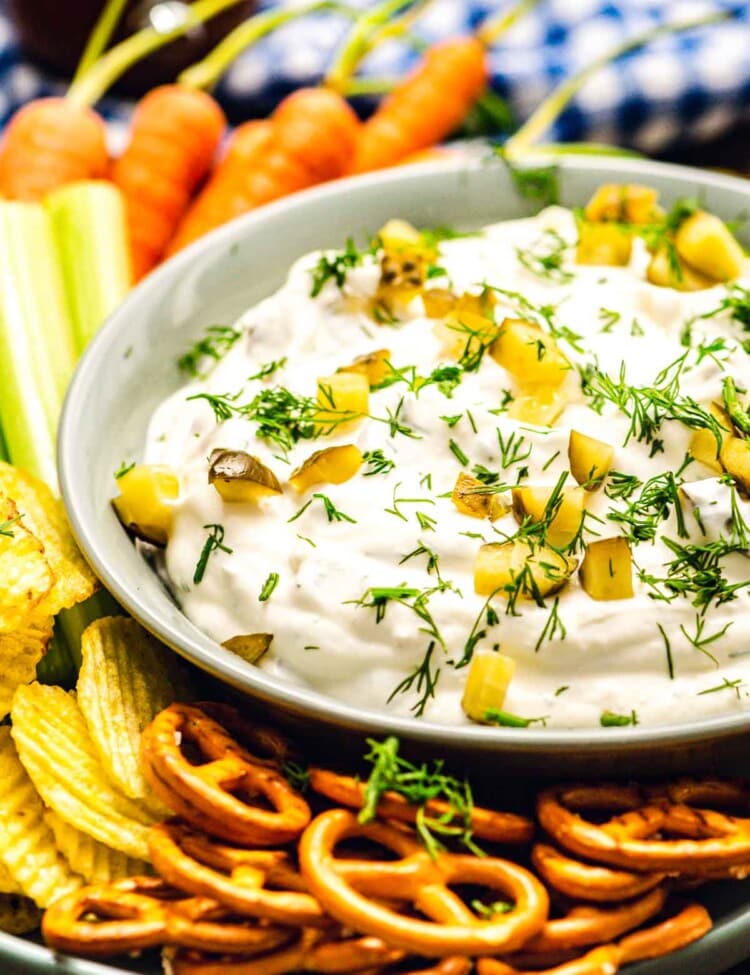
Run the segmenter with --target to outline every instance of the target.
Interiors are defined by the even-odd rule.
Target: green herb
[[[532,446],[530,442],[526,447],[527,442],[525,437],[516,430],[511,431],[505,438],[498,427],[496,433],[500,455],[500,460],[501,468],[504,470],[515,464],[520,463],[528,458],[532,451]]]
[[[441,670],[433,665],[432,656],[436,645],[435,641],[430,641],[422,660],[413,669],[393,690],[387,699],[389,703],[399,694],[407,693],[414,690],[418,697],[411,709],[416,717],[421,717],[429,701],[434,698]]]
[[[525,718],[500,709],[491,708],[486,710],[484,716],[484,721],[503,726],[521,728],[525,728],[535,724],[540,724],[544,727],[550,715],[532,718]]]
[[[750,435],[750,415],[740,404],[738,400],[736,385],[734,379],[728,376],[723,379],[722,393],[724,405],[736,429],[741,433],[745,435]]]
[[[366,255],[374,253],[372,249],[360,252],[356,247],[353,240],[350,236],[343,251],[325,254],[320,257],[315,267],[311,272],[312,282],[310,297],[314,298],[318,296],[327,282],[333,280],[339,289],[343,288],[349,270],[360,265]]]
[[[710,645],[724,637],[727,631],[732,624],[731,621],[714,633],[710,635],[703,635],[707,621],[705,616],[701,614],[696,614],[695,621],[695,632],[693,635],[689,634],[684,625],[680,624],[680,629],[688,642],[697,649],[711,659],[718,668],[719,662],[717,658],[706,648]]]
[[[197,585],[203,580],[208,563],[211,556],[215,551],[219,550],[231,555],[234,550],[223,544],[225,534],[225,530],[223,526],[219,524],[207,524],[202,527],[208,531],[208,536],[205,541],[194,572],[193,579],[193,583]]]
[[[477,915],[487,920],[503,914],[508,913],[514,909],[512,904],[504,901],[495,901],[489,904],[485,904],[481,901],[477,899],[473,899],[470,903],[471,907]]]
[[[279,574],[275,572],[271,572],[265,581],[258,597],[259,601],[263,602],[267,601],[277,587],[279,580]]]
[[[328,522],[340,522],[345,521],[353,524],[357,521],[355,519],[336,508],[332,501],[327,495],[320,493],[314,493],[310,499],[291,517],[288,520],[289,523],[296,521],[310,506],[314,500],[320,500],[324,507]]]
[[[370,469],[364,472],[362,476],[371,476],[379,474],[388,474],[395,466],[395,461],[386,457],[382,449],[379,448],[374,450],[364,452],[363,459]]]
[[[535,646],[535,652],[539,651],[545,640],[552,641],[558,634],[560,640],[565,640],[567,633],[566,629],[559,615],[559,596],[556,596],[549,614],[539,638]]]
[[[398,564],[403,564],[412,558],[424,555],[427,557],[426,569],[428,574],[435,572],[438,580],[442,581],[439,568],[439,555],[420,541],[417,548],[401,558]]]
[[[114,474],[114,478],[119,480],[131,471],[136,466],[134,461],[129,463],[123,461],[118,469]]]
[[[603,323],[600,332],[603,333],[611,333],[614,327],[618,324],[622,317],[620,312],[619,312],[601,307],[598,314],[598,318]]]
[[[608,710],[604,710],[600,716],[600,726],[607,727],[634,726],[638,723],[636,711],[632,710],[629,715],[618,714]]]
[[[742,546],[728,540],[719,540],[702,545],[690,543],[682,544],[665,536],[662,541],[673,552],[674,558],[665,565],[668,574],[664,577],[657,577],[639,569],[639,579],[650,588],[649,596],[653,599],[669,602],[678,596],[691,600],[693,606],[706,610],[715,600],[716,606],[734,600],[739,591],[750,585],[750,579],[731,584],[727,581],[723,573],[723,559],[729,555],[745,550]]]
[[[287,362],[287,357],[285,356],[277,360],[273,360],[263,364],[258,372],[248,377],[248,381],[261,380],[270,377],[278,370],[284,367]]]
[[[657,623],[657,627],[661,634],[664,642],[667,664],[667,668],[670,680],[674,679],[674,664],[670,642],[661,624]]]
[[[214,364],[222,359],[225,355],[241,337],[242,333],[230,326],[214,325],[208,327],[206,334],[178,359],[177,365],[181,371],[197,378],[203,378],[205,374],[201,373],[201,365],[207,360],[213,360]]]
[[[428,498],[401,498],[397,497],[397,491],[401,485],[401,481],[394,486],[392,494],[392,501],[393,507],[384,509],[386,513],[390,513],[403,521],[408,521],[408,517],[403,512],[399,510],[400,506],[406,504],[424,504],[435,505],[435,500]]]
[[[740,324],[744,331],[750,331],[750,290],[735,284],[728,287],[726,296],[716,308],[700,317],[707,319],[729,311],[731,320]]]
[[[463,418],[463,414],[451,415],[443,415],[438,417],[447,424],[449,428],[455,427],[458,422]]]
[[[570,689],[570,685],[562,685],[561,687],[557,688],[553,695],[556,697],[560,696],[563,693]]]
[[[630,333],[631,337],[641,337],[645,335],[645,331],[636,318],[634,317],[631,322]]]
[[[449,447],[451,451],[462,466],[468,466],[469,462],[469,458],[455,440],[451,439],[449,441]]]
[[[607,497],[613,500],[622,499],[628,499],[643,483],[636,475],[632,475],[614,470],[610,470],[608,481],[604,488],[604,492]]]
[[[726,341],[723,337],[717,337],[709,341],[703,341],[697,346],[696,353],[697,353],[696,364],[700,365],[705,358],[710,358],[722,371],[728,356],[721,358],[719,353],[730,351]]]
[[[310,774],[308,769],[293,761],[288,760],[283,763],[282,769],[282,773],[292,787],[300,792],[306,792],[309,787]]]
[[[688,537],[678,483],[672,471],[668,471],[651,478],[643,484],[641,492],[637,498],[630,501],[624,511],[610,510],[606,517],[624,527],[626,537],[635,542],[652,541],[656,536],[659,525],[668,518],[673,511],[676,517],[678,536],[682,538]]]
[[[697,696],[700,696],[728,689],[734,690],[738,701],[740,698],[740,688],[744,686],[741,678],[730,680],[724,677],[721,684],[705,689],[697,693]]]
[[[570,246],[556,230],[547,229],[540,238],[527,249],[515,248],[516,255],[519,262],[526,270],[540,278],[556,284],[563,284],[572,280],[574,275],[563,268],[565,255]]]
[[[538,205],[540,209],[558,203],[560,198],[560,173],[558,165],[536,166],[517,165],[512,163],[499,148],[496,151],[507,167],[516,190],[521,197]]]
[[[573,331],[567,326],[559,324],[555,317],[558,305],[535,305],[519,292],[493,286],[491,290],[498,294],[502,295],[514,304],[517,316],[530,320],[549,332],[554,338],[566,341],[578,354],[584,354],[585,350],[582,344],[583,336]]]
[[[233,395],[227,394],[215,394],[203,393],[195,394],[186,398],[186,401],[204,400],[212,408],[217,423],[223,422],[229,419],[234,415],[242,412],[242,408],[238,408],[235,404],[241,394],[239,392]]]
[[[23,516],[20,514],[1,523],[0,524],[0,536],[11,538],[15,538],[15,533],[12,527],[20,521]]]

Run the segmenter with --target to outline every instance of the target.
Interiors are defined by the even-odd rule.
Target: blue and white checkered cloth
[[[545,0],[517,23],[490,54],[493,88],[507,98],[516,117],[522,121],[559,82],[623,40],[659,23],[702,15],[719,8],[737,11],[737,19],[658,41],[600,71],[586,85],[549,133],[552,138],[567,141],[595,140],[629,146],[648,152],[661,151],[680,141],[697,141],[714,137],[750,114],[750,4],[721,0],[611,0]],[[290,90],[320,80],[349,23],[333,13],[320,13],[289,24],[248,51],[235,63],[216,91],[233,122],[267,113]],[[62,90],[59,82],[29,63],[18,48],[4,2],[0,0],[0,121],[4,121],[19,104],[40,94]],[[511,0],[435,0],[420,18],[414,33],[429,42],[474,29],[488,15],[510,5]],[[402,75],[418,56],[404,43],[390,42],[377,49],[363,65],[362,74],[377,77]],[[129,103],[108,97],[100,108],[112,118],[124,118],[130,110]]]

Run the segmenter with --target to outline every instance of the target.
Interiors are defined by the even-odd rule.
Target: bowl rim
[[[132,616],[161,641],[202,670],[250,696],[298,716],[360,732],[395,735],[407,740],[478,752],[513,751],[519,754],[566,754],[573,749],[580,755],[609,751],[621,755],[728,738],[750,731],[750,710],[665,725],[628,727],[536,728],[529,729],[474,725],[447,725],[360,707],[272,676],[236,658],[215,655],[220,645],[201,632],[183,613],[183,632],[176,632],[140,600],[137,589],[130,586],[106,557],[89,519],[82,493],[76,486],[81,480],[76,449],[77,423],[85,414],[86,391],[102,372],[112,340],[128,322],[134,308],[180,281],[183,271],[214,249],[229,247],[257,225],[272,223],[279,215],[304,209],[312,200],[333,202],[339,196],[360,192],[376,192],[380,186],[403,180],[416,182],[422,175],[444,174],[455,177],[488,165],[486,158],[424,163],[351,177],[308,189],[238,218],[204,236],[160,266],[135,287],[94,336],[76,368],[63,405],[58,432],[57,453],[60,488],[72,530],[82,552],[105,587]],[[558,167],[564,179],[564,171],[602,172],[628,170],[634,178],[665,177],[689,186],[694,195],[696,187],[729,191],[750,199],[750,183],[735,176],[624,155],[607,156],[585,155],[543,157]],[[143,559],[143,572],[154,572]]]

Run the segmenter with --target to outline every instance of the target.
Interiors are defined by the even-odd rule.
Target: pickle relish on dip
[[[742,621],[750,606],[750,416],[744,409],[750,377],[750,278],[744,252],[724,223],[688,199],[665,211],[648,186],[602,186],[581,212],[549,207],[534,218],[499,223],[469,235],[389,221],[369,247],[311,254],[294,264],[282,289],[247,312],[235,326],[214,326],[179,362],[191,381],[159,406],[151,421],[144,463],[118,472],[116,510],[134,535],[157,546],[161,571],[186,615],[211,637],[278,678],[306,686],[361,708],[383,709],[436,722],[568,727],[667,723],[750,708],[750,653]]]

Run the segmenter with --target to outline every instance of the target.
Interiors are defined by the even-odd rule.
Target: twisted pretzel
[[[582,956],[553,967],[542,970],[535,969],[535,975],[614,975],[619,969],[621,961],[621,949],[615,945],[605,945],[593,949]],[[507,963],[495,958],[480,958],[477,963],[477,975],[527,975],[527,969],[519,969]]]
[[[317,972],[326,975],[344,975],[380,967],[401,959],[404,953],[395,951],[378,938],[358,936],[346,938],[339,936],[327,940],[320,931],[308,929],[302,931],[296,941],[290,946],[248,959],[229,956],[211,956],[198,952],[180,950],[168,954],[172,975],[285,975],[290,972]]]
[[[277,771],[258,764],[218,723],[198,709],[187,705],[173,704],[160,712],[142,734],[142,754],[145,772],[157,796],[190,824],[211,834],[234,842],[262,846],[280,845],[297,838],[310,819],[310,809],[304,800]],[[190,764],[181,748],[188,741],[209,761],[198,765]],[[250,801],[259,797],[271,806],[270,810]]]
[[[638,805],[600,825],[585,819],[572,810],[577,809],[605,808],[601,786],[572,788],[559,787],[546,790],[538,797],[537,814],[541,825],[560,845],[581,856],[611,865],[638,871],[660,871],[677,874],[695,874],[750,862],[750,819],[741,819],[726,814],[660,800],[647,805]],[[658,839],[657,834],[675,838]]]
[[[226,703],[214,702],[197,702],[194,706],[202,711],[224,728],[243,749],[243,756],[249,759],[252,763],[280,769],[286,761],[293,757],[294,751],[285,737],[275,729],[268,726],[257,724],[243,715],[238,709]]]
[[[527,843],[533,838],[534,824],[526,817],[506,812],[500,812],[479,807],[473,807],[471,814],[472,831],[477,838],[498,843]],[[353,777],[341,775],[321,768],[309,768],[309,783],[314,790],[335,802],[359,810],[364,806],[367,783]],[[416,821],[419,808],[409,802],[403,795],[387,790],[378,801],[377,813],[380,818],[412,823]],[[426,801],[424,808],[428,816],[444,818],[447,823],[457,818],[455,809],[447,802],[434,799]]]
[[[666,955],[683,948],[702,937],[712,929],[712,920],[705,908],[701,905],[694,903],[686,906],[677,914],[660,923],[628,935],[619,941],[623,963],[627,963]]]
[[[216,901],[206,898],[186,898],[158,878],[134,877],[108,884],[81,888],[55,902],[45,913],[42,923],[42,932],[47,945],[74,954],[101,956],[141,950],[167,944],[230,952],[251,953],[270,950],[289,941],[292,932],[280,926],[237,924]]]
[[[450,955],[476,955],[518,948],[541,928],[547,916],[548,896],[540,882],[528,870],[503,859],[441,853],[434,860],[405,829],[375,823],[361,826],[352,812],[338,809],[323,813],[312,822],[301,838],[299,853],[302,872],[313,894],[334,918],[348,927],[383,938],[394,946],[428,958]],[[479,919],[449,887],[456,883],[481,885],[504,893],[516,905],[510,912],[489,920]],[[364,838],[385,847],[400,858],[394,861],[340,860],[333,855],[338,843],[348,838]],[[371,898],[407,901],[430,920],[407,916]]]
[[[154,826],[149,835],[149,848],[153,866],[169,883],[192,894],[211,897],[239,914],[265,918],[292,926],[320,926],[326,923],[324,912],[316,899],[307,892],[304,882],[293,866],[288,854],[281,851],[250,850],[222,844],[182,823],[173,821]]]
[[[654,787],[647,787],[646,792],[650,800],[665,799],[673,803],[679,804],[705,806],[709,808],[746,810],[750,809],[750,793],[745,785],[737,781],[721,779],[709,779],[699,780],[684,778],[668,784]]]
[[[532,850],[532,863],[537,872],[549,886],[573,899],[596,902],[611,902],[625,900],[642,895],[657,886],[666,876],[662,873],[641,874],[597,865],[587,864],[569,857],[549,845],[537,843]]]

